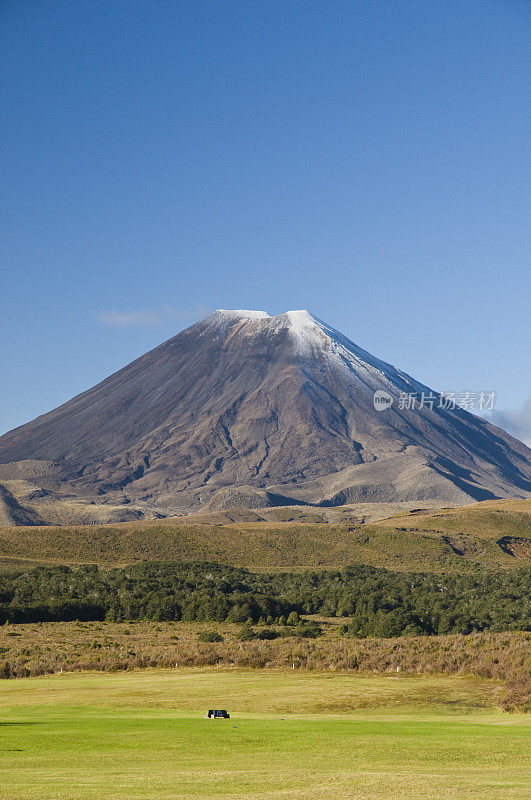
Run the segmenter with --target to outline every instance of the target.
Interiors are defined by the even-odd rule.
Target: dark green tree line
[[[72,569],[68,567],[40,567],[30,570],[0,575],[0,623],[83,620],[170,620],[236,622],[257,621],[275,622],[292,614],[316,614],[351,618],[343,632],[357,636],[383,636],[459,633],[486,631],[530,630],[530,608],[531,568],[497,573],[481,572],[468,575],[444,575],[401,573],[365,566],[354,566],[336,571],[270,574],[255,574],[246,570],[216,564],[144,563],[120,569],[100,570],[93,565]]]

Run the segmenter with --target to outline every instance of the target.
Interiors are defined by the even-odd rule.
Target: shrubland
[[[0,626],[0,677],[17,678],[55,673],[92,670],[112,672],[158,667],[172,668],[195,667],[272,670],[277,669],[363,674],[436,675],[467,675],[497,679],[504,688],[497,693],[495,700],[505,710],[530,708],[531,634],[518,632],[459,635],[359,639],[341,635],[341,626],[347,621],[320,617],[308,620],[322,628],[322,635],[316,638],[298,637],[295,626],[285,626],[285,634],[274,639],[262,639],[259,634],[267,626],[223,623],[173,622],[54,622]],[[241,630],[250,628],[252,636],[242,641]]]

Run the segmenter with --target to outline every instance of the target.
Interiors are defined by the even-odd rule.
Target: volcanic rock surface
[[[264,312],[220,310],[195,324],[64,405],[0,437],[1,507],[14,524],[31,521],[74,521],[78,512],[88,522],[98,509],[98,521],[124,519],[185,513],[199,508],[256,507],[301,504],[332,506],[347,503],[423,501],[430,503],[459,504],[492,498],[525,497],[531,494],[530,449],[500,429],[463,410],[439,408],[439,396],[397,368],[379,360],[306,311],[292,311],[273,317]],[[433,407],[400,408],[399,396],[412,392],[436,395]],[[393,398],[392,406],[376,411],[373,392],[383,390]]]

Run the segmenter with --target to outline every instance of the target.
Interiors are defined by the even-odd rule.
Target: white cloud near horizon
[[[111,310],[98,312],[94,315],[96,320],[107,327],[119,328],[155,326],[172,321],[179,323],[191,323],[207,315],[211,311],[204,306],[198,305],[194,309],[184,310],[166,306],[158,310],[149,309],[130,311]]]
[[[531,447],[531,397],[527,397],[520,409],[495,409],[483,415],[488,421],[501,428],[530,447]]]

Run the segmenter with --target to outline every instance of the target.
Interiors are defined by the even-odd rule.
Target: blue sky
[[[305,307],[364,347],[439,391],[496,391],[509,428],[524,425],[530,393],[529,328],[531,225],[531,5],[527,0],[303,1],[57,1],[4,0],[0,6],[0,59],[4,120],[1,133],[2,391],[0,395],[0,433],[25,422],[87,388],[205,314],[219,307],[263,309],[273,314]]]

